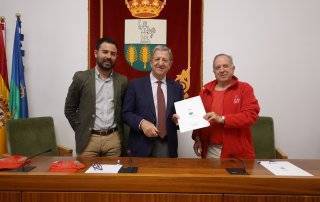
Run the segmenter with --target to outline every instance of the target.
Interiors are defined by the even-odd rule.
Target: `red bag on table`
[[[26,156],[18,155],[11,155],[9,156],[5,156],[5,157],[0,159],[0,169],[16,169],[21,167],[29,163],[30,161]]]
[[[56,161],[52,163],[49,169],[49,171],[54,172],[77,172],[77,171],[82,169],[86,166],[85,165],[78,161],[74,160],[59,160],[61,161]]]

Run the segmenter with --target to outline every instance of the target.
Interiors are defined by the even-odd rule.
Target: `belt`
[[[104,136],[110,135],[111,134],[117,131],[119,129],[116,127],[114,128],[113,128],[106,130],[93,130],[92,128],[91,133],[94,134]]]

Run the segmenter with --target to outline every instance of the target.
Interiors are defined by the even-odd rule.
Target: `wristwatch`
[[[220,116],[220,123],[224,124],[225,120],[225,116]]]

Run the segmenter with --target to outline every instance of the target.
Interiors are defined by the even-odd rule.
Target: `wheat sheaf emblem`
[[[129,46],[127,52],[127,59],[131,66],[132,66],[135,61],[137,60],[137,51],[135,47],[133,46]]]
[[[140,59],[143,63],[144,65],[144,69],[148,68],[147,67],[147,63],[148,63],[151,56],[150,55],[150,51],[148,47],[149,46],[143,46],[140,51]]]

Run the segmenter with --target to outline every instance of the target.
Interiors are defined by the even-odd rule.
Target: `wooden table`
[[[6,172],[0,172],[0,202],[9,202],[34,202],[43,201],[47,202],[86,201],[95,202],[110,201],[114,202],[127,201],[151,202],[174,201],[190,202],[199,201],[222,201],[226,202],[237,201],[247,202],[252,201],[311,201],[320,201],[320,160],[289,160],[290,162],[314,175],[313,177],[280,177],[272,174],[255,161],[245,161],[249,175],[230,175],[225,171],[225,167],[241,167],[241,162],[237,160],[214,160],[192,159],[120,158],[108,158],[78,159],[88,167],[77,173],[56,173],[48,172],[49,164],[56,160],[69,159],[73,157],[39,157],[32,160],[32,164],[37,167],[28,173]],[[119,159],[122,165],[139,167],[138,173],[129,174],[125,173],[119,174],[85,174],[84,171],[94,162],[99,162],[103,164],[116,164]]]

